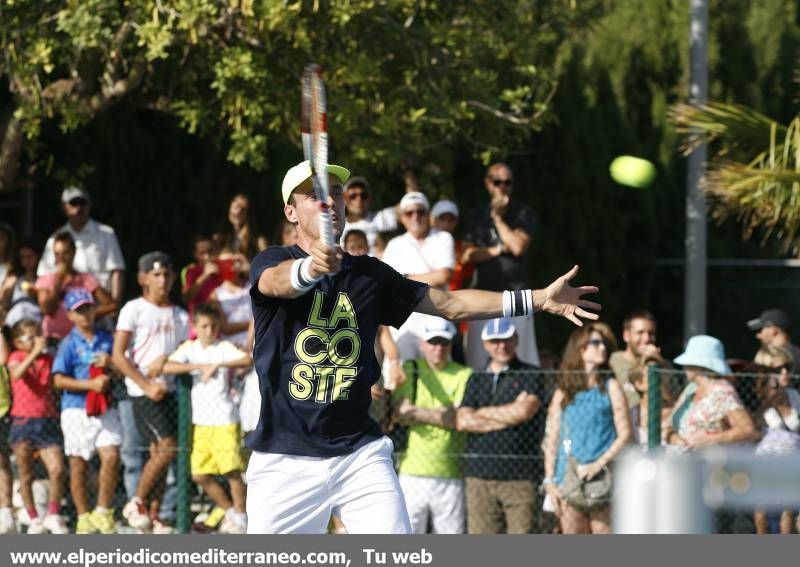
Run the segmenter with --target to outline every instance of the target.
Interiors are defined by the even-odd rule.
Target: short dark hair
[[[359,229],[350,229],[345,233],[344,242],[346,243],[350,237],[354,237],[361,238],[368,242],[367,236],[365,232]]]
[[[202,316],[208,317],[215,321],[217,324],[221,323],[222,318],[222,314],[216,304],[212,303],[204,303],[195,307],[192,314],[193,321],[195,322]]]
[[[198,234],[194,236],[192,240],[192,245],[194,249],[199,242],[211,242],[215,249],[217,244],[212,235],[205,233],[201,233],[203,234]]]
[[[651,322],[655,325],[657,324],[655,317],[651,312],[645,309],[638,309],[629,313],[625,318],[623,322],[623,329],[628,331],[631,327],[632,321],[638,319],[642,319],[647,320]]]
[[[68,243],[71,247],[74,252],[76,249],[76,244],[74,239],[71,233],[67,230],[63,230],[56,233],[53,238],[54,245],[57,242]]]

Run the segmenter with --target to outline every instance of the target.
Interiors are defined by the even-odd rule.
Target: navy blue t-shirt
[[[428,286],[405,278],[381,261],[368,256],[344,256],[341,271],[318,282],[312,290],[294,299],[266,297],[258,289],[258,281],[263,271],[288,259],[302,258],[307,255],[300,247],[268,247],[254,259],[251,269],[251,295],[255,327],[254,359],[262,398],[260,419],[257,427],[247,439],[247,446],[256,451],[318,457],[331,457],[347,454],[382,435],[380,428],[368,415],[371,398],[370,389],[380,376],[380,367],[373,352],[378,325],[400,327],[424,296]]]

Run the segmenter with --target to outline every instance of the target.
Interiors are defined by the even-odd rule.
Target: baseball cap
[[[433,218],[437,218],[442,215],[449,213],[453,215],[458,218],[459,216],[459,212],[458,207],[454,201],[448,200],[441,200],[436,202],[431,210],[431,215]]]
[[[306,160],[289,169],[285,175],[282,184],[282,194],[285,205],[294,190],[305,181],[311,177],[312,173],[310,162]],[[333,175],[343,183],[347,181],[350,175],[350,171],[341,166],[333,164],[327,164],[327,172]]]
[[[62,203],[67,203],[73,199],[77,198],[81,198],[91,202],[91,199],[88,193],[83,189],[79,187],[75,186],[70,186],[65,188],[62,192],[61,199]]]
[[[94,305],[95,301],[91,293],[87,290],[83,288],[71,288],[66,292],[64,299],[64,305],[68,311],[73,311],[84,305]]]
[[[172,265],[171,258],[166,253],[159,251],[154,251],[145,254],[138,259],[138,270],[143,273],[147,273],[155,269],[163,268],[172,269]]]
[[[452,340],[456,333],[456,328],[452,323],[442,318],[436,317],[430,317],[425,321],[421,338],[426,341],[437,337],[444,338],[448,340]]]
[[[402,198],[399,205],[402,212],[412,207],[417,206],[423,207],[426,211],[430,210],[429,202],[426,196],[420,192],[407,192]]]
[[[767,326],[772,325],[776,326],[784,330],[789,330],[790,326],[790,321],[786,312],[781,309],[769,309],[762,312],[760,316],[747,322],[748,328],[753,331],[757,331]]]
[[[362,176],[354,176],[350,177],[344,185],[344,190],[347,191],[350,187],[354,186],[358,186],[363,187],[365,191],[369,192],[369,185],[366,179]]]
[[[483,327],[481,334],[481,339],[484,340],[507,339],[513,336],[516,332],[516,328],[509,318],[498,318],[487,321]]]

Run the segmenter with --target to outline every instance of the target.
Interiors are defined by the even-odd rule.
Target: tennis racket
[[[332,218],[331,213],[327,205],[329,193],[328,172],[328,142],[325,87],[322,79],[320,66],[313,64],[306,65],[302,79],[301,122],[301,131],[304,156],[310,163],[312,174],[312,182],[316,197],[321,204],[321,209],[319,219],[319,231],[321,240],[333,248],[334,244]]]

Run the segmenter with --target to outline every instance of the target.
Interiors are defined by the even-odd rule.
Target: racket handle
[[[319,221],[320,225],[319,226],[320,237],[323,242],[329,246],[334,247],[334,242],[332,222],[332,217],[330,211],[326,209],[320,212]]]

